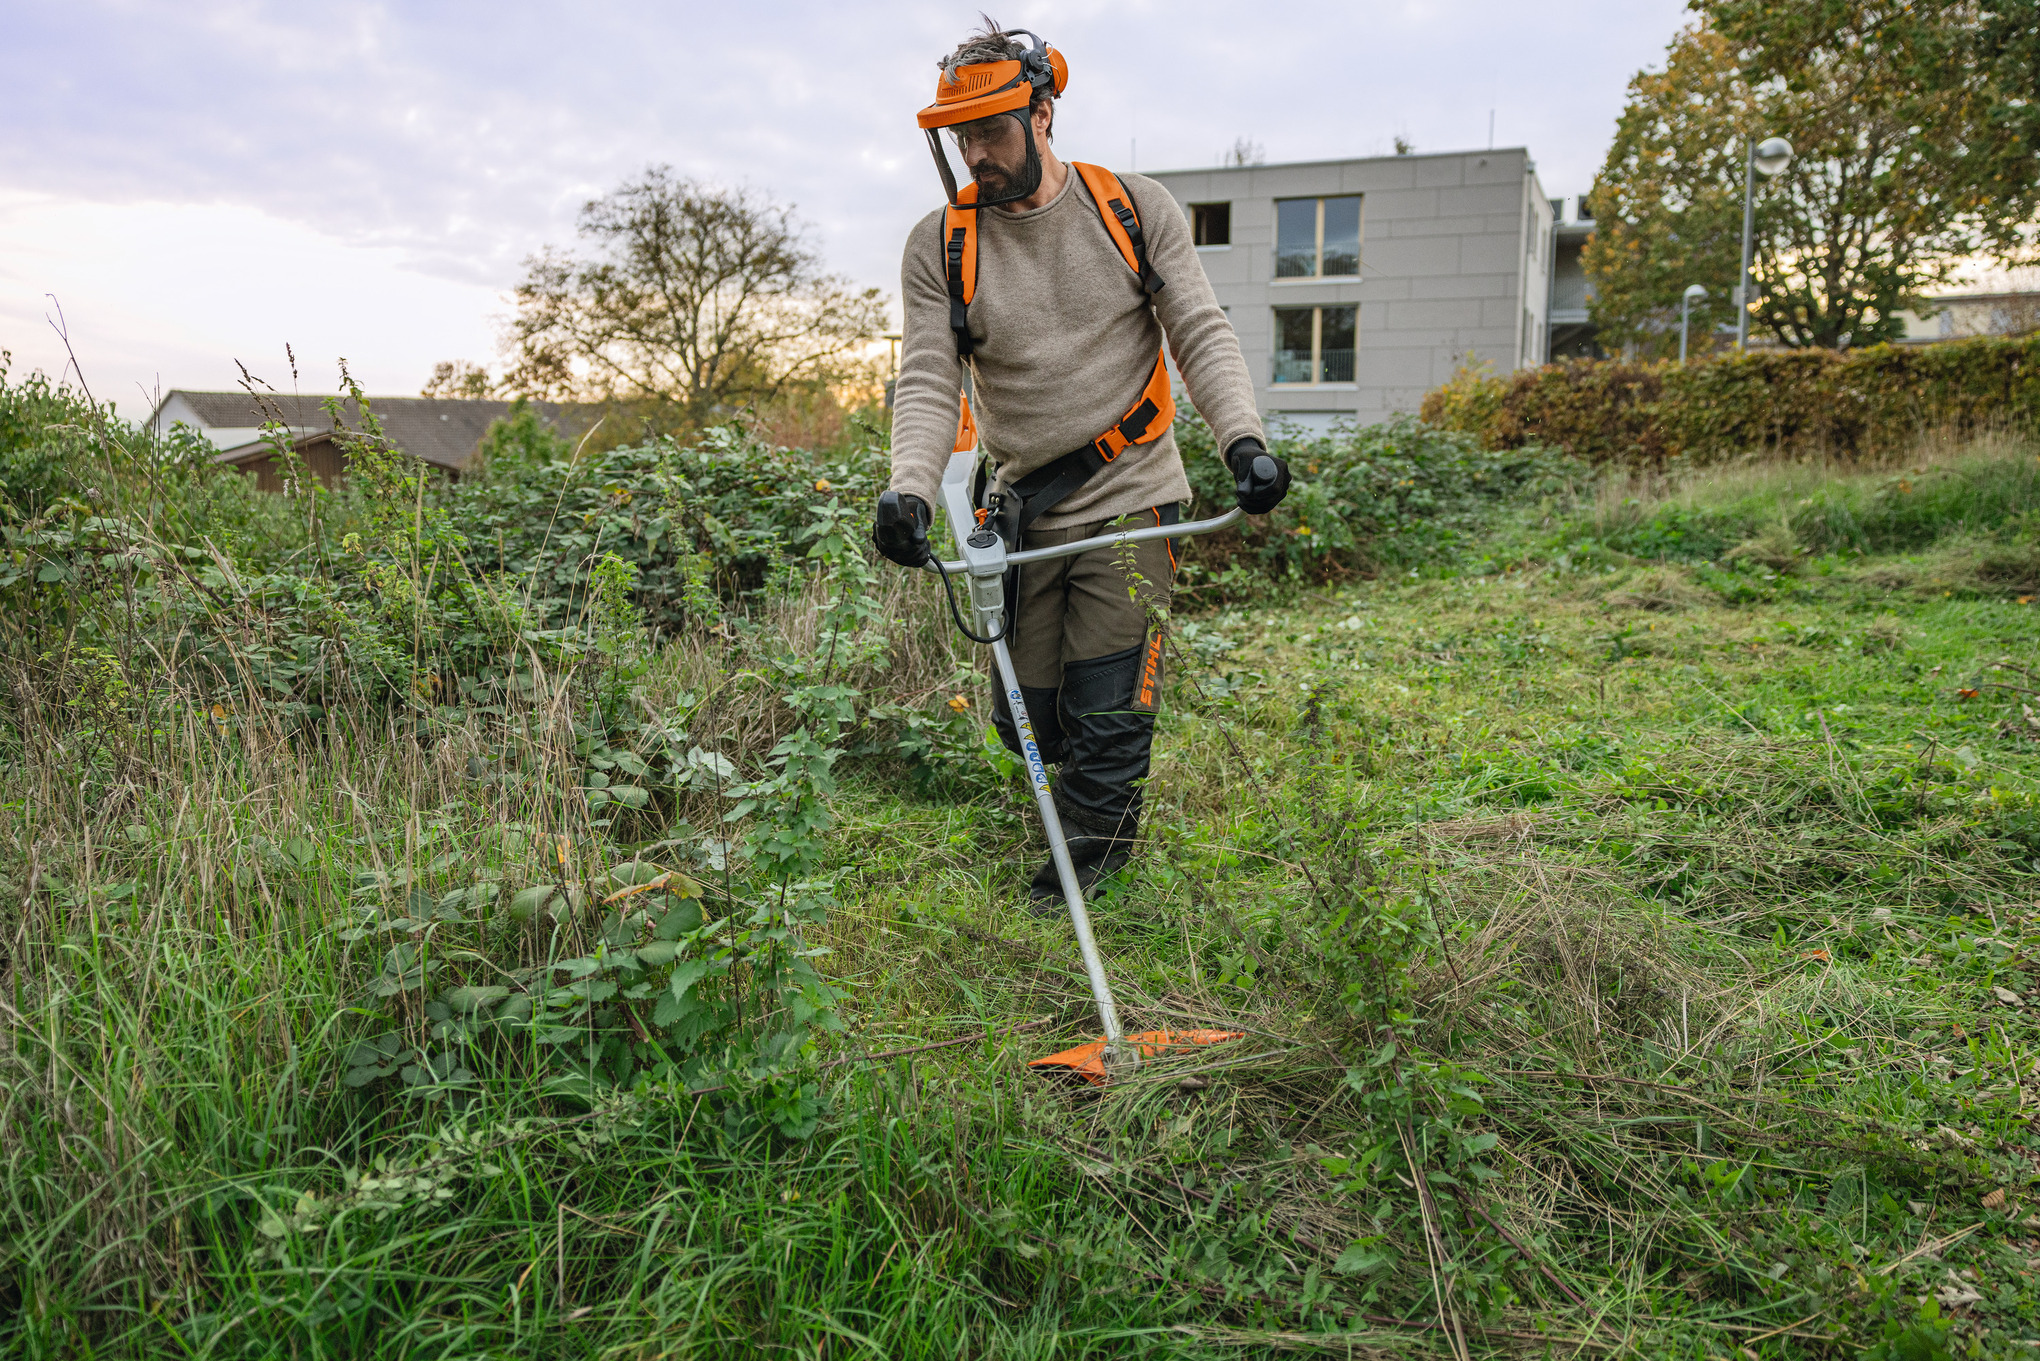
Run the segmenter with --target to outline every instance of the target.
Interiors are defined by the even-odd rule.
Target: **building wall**
[[[346,480],[346,464],[344,456],[329,437],[310,441],[300,448],[299,455],[307,472],[313,474],[325,486],[332,488],[340,486]],[[280,492],[284,490],[281,470],[275,454],[266,454],[232,464],[241,472],[255,476],[259,490],[267,492]]]
[[[1542,361],[1552,213],[1526,151],[1517,149],[1154,173],[1180,204],[1231,202],[1231,245],[1199,248],[1207,273],[1240,338],[1264,417],[1297,416],[1304,425],[1321,427],[1340,416],[1368,423],[1416,410],[1425,392],[1446,381],[1468,359],[1488,362],[1498,373]],[[1361,269],[1357,281],[1274,278],[1276,199],[1361,195]],[[1353,383],[1309,386],[1273,383],[1275,307],[1358,304],[1357,360]]]

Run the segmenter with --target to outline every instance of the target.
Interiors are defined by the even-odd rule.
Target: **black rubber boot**
[[[1132,841],[1078,834],[1066,837],[1080,889],[1087,901],[1091,899],[1098,884],[1131,862]],[[1058,873],[1052,857],[1034,873],[1028,888],[1028,907],[1031,914],[1046,919],[1062,917],[1066,906]]]

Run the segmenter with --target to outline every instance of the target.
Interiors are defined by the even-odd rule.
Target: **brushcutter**
[[[1020,746],[1104,1034],[1103,1039],[1030,1062],[1030,1067],[1067,1072],[1095,1085],[1137,1069],[1141,1059],[1179,1046],[1215,1043],[1241,1037],[1241,1033],[1212,1030],[1153,1031],[1127,1036],[1123,1031],[1079,883],[1008,646],[1004,581],[1009,568],[1162,538],[1176,538],[1212,532],[1233,525],[1245,513],[1237,508],[1219,517],[1177,524],[1145,526],[1037,549],[1008,551],[1003,537],[977,514],[971,490],[978,453],[974,448],[953,453],[940,488],[942,505],[961,557],[955,560],[929,559],[927,569],[942,574],[956,626],[970,640],[990,646]],[[967,579],[970,626],[958,606],[952,577],[961,575]]]

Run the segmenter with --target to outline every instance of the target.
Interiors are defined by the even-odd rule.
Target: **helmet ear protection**
[[[1041,164],[1032,131],[1031,106],[1038,92],[1059,95],[1067,85],[1068,69],[1065,57],[1028,29],[1003,30],[1001,37],[1025,36],[1033,44],[1016,59],[945,67],[937,85],[936,102],[921,111],[916,120],[926,135],[952,208],[977,208],[1024,199],[1039,188]],[[1018,181],[1008,192],[994,199],[977,195],[972,184],[968,203],[959,193],[957,179],[940,142],[939,131],[1008,114],[1021,124],[1027,145],[1027,160]]]
[[[1035,89],[1048,84],[1055,95],[1061,95],[1067,83],[1068,70],[1066,61],[1062,55],[1029,30],[1015,29],[1005,31],[1003,36],[1025,35],[1033,41],[1033,47],[1024,53],[1020,59],[1023,71]]]

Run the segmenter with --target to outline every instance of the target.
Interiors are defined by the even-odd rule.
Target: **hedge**
[[[1762,351],[1697,361],[1683,367],[1671,362],[1569,361],[1498,377],[1468,370],[1425,397],[1420,416],[1428,424],[1473,435],[1493,450],[1547,444],[1589,463],[1662,467],[1673,460],[1704,464],[1761,452],[1856,458],[1901,451],[1925,433],[1946,431],[1960,435],[1993,428],[2040,430],[2040,334],[2016,338],[1979,338],[1910,347],[1883,345],[1857,350]]]

